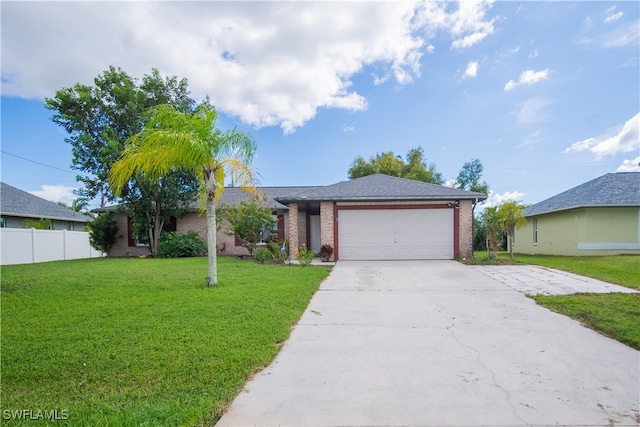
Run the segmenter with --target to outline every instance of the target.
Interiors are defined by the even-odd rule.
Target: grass
[[[574,257],[564,256],[528,255],[515,254],[514,257],[518,263],[539,265],[566,271],[634,289],[640,290],[640,255],[595,256],[579,256]]]
[[[206,259],[93,259],[2,267],[2,333],[1,340],[2,392],[1,413],[7,410],[57,411],[68,416],[67,420],[56,421],[56,425],[137,426],[213,425],[253,373],[270,363],[329,271],[327,268],[260,265],[232,258],[218,258],[219,285],[211,288],[203,287],[206,272]],[[13,421],[9,425],[27,424],[31,421]]]
[[[581,294],[550,296],[537,295],[532,297],[537,303],[553,311],[570,317],[579,321],[583,324],[635,349],[640,350],[640,294],[610,293],[612,294]]]
[[[640,351],[640,294],[613,293],[605,294],[584,294],[548,296],[537,295],[532,297],[537,303],[551,310],[578,320],[586,326]],[[566,256],[532,255],[514,254],[514,261],[510,260],[507,252],[500,252],[495,260],[490,259],[486,253],[476,253],[476,258],[469,264],[500,264],[509,263],[538,265],[566,271],[634,289],[640,289],[640,256],[636,255],[570,257]]]

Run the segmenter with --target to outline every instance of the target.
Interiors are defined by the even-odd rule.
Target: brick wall
[[[459,257],[464,258],[471,258],[473,251],[473,232],[472,201],[468,200],[461,200],[459,208]]]
[[[244,246],[236,246],[235,236],[229,236],[226,231],[229,227],[225,220],[216,234],[216,246],[218,255],[239,256],[246,256],[250,254]],[[206,214],[191,213],[177,219],[177,232],[184,233],[191,231],[195,231],[206,243],[207,239],[207,235]]]
[[[289,235],[289,241],[290,257],[294,259],[297,254],[299,245],[299,237],[298,233],[299,229],[298,223],[299,219],[298,204],[296,203],[290,203],[289,206],[288,229]]]
[[[129,246],[128,235],[128,219],[127,215],[119,214],[114,214],[114,215],[118,228],[117,238],[116,243],[110,251],[109,256],[116,257],[137,257],[150,254],[149,249],[145,246]]]
[[[321,202],[320,209],[321,245],[328,244],[335,250],[334,227],[334,215],[333,202]],[[333,254],[330,260],[334,260]]]

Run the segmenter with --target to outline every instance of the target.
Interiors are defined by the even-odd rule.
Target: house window
[[[136,236],[134,232],[134,223],[133,218],[127,216],[128,245],[129,247],[144,246],[149,242],[147,241],[142,241],[147,239],[141,239],[140,236]]]
[[[1,217],[0,218],[0,228],[5,228],[6,226],[5,218]]]
[[[163,226],[163,231],[168,232],[176,232],[177,230],[177,218],[175,217],[170,217],[169,221],[166,221]]]
[[[142,236],[136,236],[134,233],[134,223],[132,218],[128,216],[127,220],[128,242],[128,247],[147,246],[149,242],[148,237],[146,234]],[[163,231],[169,232],[173,232],[177,231],[177,221],[176,217],[171,217],[169,221],[165,222],[163,226]]]
[[[533,221],[533,244],[536,245],[537,245],[538,241],[538,233],[537,222],[537,218],[534,218]]]

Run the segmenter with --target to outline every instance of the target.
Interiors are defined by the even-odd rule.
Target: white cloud
[[[528,56],[529,59],[534,59],[538,57],[538,52],[537,48],[534,48],[534,49]]]
[[[637,45],[640,38],[640,22],[636,21],[620,24],[610,31],[601,34],[597,34],[590,36],[584,36],[579,40],[579,44],[591,47],[602,48],[623,48],[629,46],[637,49]]]
[[[380,84],[392,79],[404,86],[420,76],[422,55],[435,49],[428,41],[440,33],[453,40],[452,47],[461,48],[471,46],[493,32],[493,21],[485,17],[492,1],[464,1],[457,3],[423,1],[419,2],[52,2],[8,2],[2,6],[2,95],[33,98],[54,96],[55,90],[79,82],[87,84],[110,65],[118,66],[132,76],[139,77],[156,67],[164,74],[187,78],[194,98],[209,96],[218,109],[256,127],[279,125],[286,132],[291,132],[313,118],[321,108],[336,108],[356,111],[368,108],[367,100],[352,87],[350,80],[366,66],[375,66],[375,83]]]
[[[527,70],[522,72],[518,80],[519,81],[509,80],[505,85],[504,90],[508,91],[518,86],[526,84],[530,86],[543,80],[547,80],[549,73],[549,69],[539,71]]]
[[[526,194],[516,191],[510,192],[508,191],[500,194],[493,191],[489,191],[488,197],[484,204],[482,204],[482,207],[491,207],[498,206],[506,202],[511,201],[521,201]]]
[[[31,194],[56,203],[61,202],[65,203],[67,205],[72,205],[73,200],[77,198],[73,193],[76,187],[71,187],[60,185],[42,185],[40,190],[30,191]]]
[[[600,159],[608,155],[612,155],[640,150],[640,112],[626,122],[614,132],[610,134],[597,137],[592,137],[581,141],[577,141],[563,151],[563,153],[590,151],[596,155],[596,159]]]
[[[546,107],[552,103],[552,101],[541,97],[535,97],[526,101],[521,104],[517,113],[517,123],[526,125],[540,123],[549,121],[549,117],[546,111]]]
[[[467,66],[464,73],[464,77],[467,78],[472,78],[477,76],[479,65],[477,61],[470,61],[467,65]]]
[[[355,131],[355,127],[352,125],[343,124],[341,128],[343,132],[353,132]]]
[[[604,21],[605,24],[608,24],[613,23],[620,19],[625,14],[622,12],[615,12],[616,8],[617,7],[613,6],[606,10],[607,15]]]
[[[616,172],[640,172],[640,156],[639,156],[634,159],[628,159],[624,160],[622,165],[619,166],[616,170]]]
[[[450,188],[459,188],[460,186],[461,185],[457,182],[456,178],[452,178],[447,180],[446,180],[443,186]]]

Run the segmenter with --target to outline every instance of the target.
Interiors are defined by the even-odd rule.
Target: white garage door
[[[338,210],[338,230],[339,260],[401,260],[424,259],[452,259],[454,255],[453,209],[374,209],[370,210]]]

